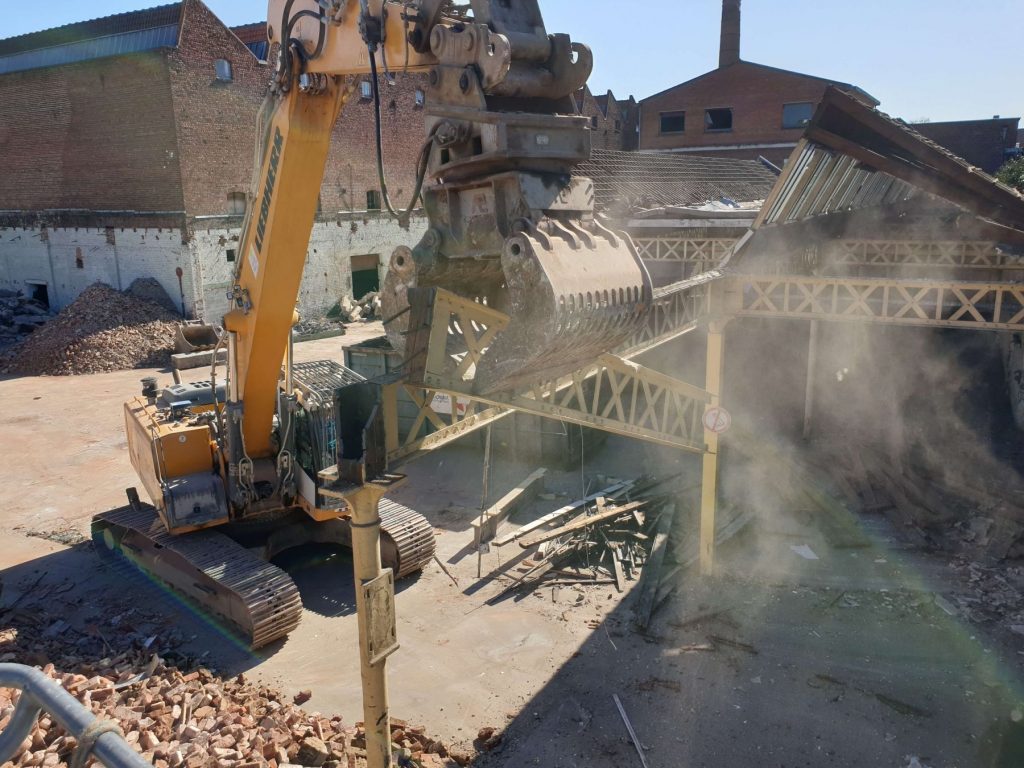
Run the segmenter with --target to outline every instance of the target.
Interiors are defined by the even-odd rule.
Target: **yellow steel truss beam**
[[[416,384],[394,384],[384,397],[397,398],[398,386],[410,394],[421,412],[402,436],[395,416],[390,416],[386,430],[388,455],[393,460],[446,443],[516,410],[592,427],[701,453],[705,449],[701,418],[708,398],[703,390],[613,355],[604,355],[586,368],[559,378],[539,381],[525,391],[482,395],[473,391],[473,372],[487,350],[488,343],[508,321],[504,314],[440,289],[435,294],[430,325],[430,342],[418,357],[419,364],[411,367]],[[635,355],[695,327],[696,306],[708,306],[706,297],[695,303],[665,297],[663,314],[658,317],[662,335],[636,339],[625,346],[628,354]],[[441,416],[429,407],[436,392],[447,392],[452,400],[452,414]],[[708,290],[703,282],[697,283],[704,296]],[[385,407],[385,413],[396,413],[398,409]]]
[[[988,330],[1024,330],[1024,285],[1010,283],[891,279],[776,276],[736,276],[731,279],[730,292],[732,313],[738,316],[759,316],[848,320],[910,325]]]

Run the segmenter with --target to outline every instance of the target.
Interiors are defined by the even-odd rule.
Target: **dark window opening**
[[[685,112],[668,112],[660,114],[660,133],[664,134],[679,133],[685,132]]]
[[[368,190],[366,194],[366,205],[368,211],[381,210],[381,199],[380,192],[376,190]]]
[[[231,215],[241,215],[245,214],[247,202],[245,193],[241,192],[232,192],[227,195],[228,213]]]
[[[814,110],[814,103],[795,103],[783,105],[783,110],[782,129],[797,129],[806,127],[813,116]]]
[[[598,126],[598,117],[595,115],[591,117],[591,124],[593,128],[597,128]]]
[[[77,269],[84,269],[84,260],[81,248],[76,248],[75,261],[75,265]]]
[[[50,302],[48,294],[48,288],[46,284],[38,283],[31,283],[28,284],[31,294],[30,298],[42,305],[46,309],[50,309]]]
[[[236,249],[226,249],[226,258],[227,262],[234,262],[236,259]]]
[[[472,142],[472,153],[474,156],[483,154],[482,136],[474,136]]]
[[[232,64],[228,60],[224,59],[218,59],[215,63],[215,69],[217,81],[229,82],[233,80]]]
[[[706,109],[705,118],[705,130],[709,132],[718,131],[731,131],[733,127],[733,113],[731,108]]]
[[[617,132],[621,130],[621,121],[619,120],[615,120],[614,123],[614,130]]]

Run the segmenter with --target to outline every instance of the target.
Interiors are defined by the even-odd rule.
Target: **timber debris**
[[[542,587],[614,585],[619,592],[625,592],[630,582],[637,582],[633,607],[637,627],[642,630],[647,627],[653,614],[678,585],[680,573],[697,562],[697,547],[692,525],[679,522],[680,515],[688,520],[691,515],[688,493],[693,488],[678,488],[675,477],[660,479],[647,476],[628,481],[615,481],[600,491],[566,505],[518,528],[501,534],[490,543],[500,548],[515,544],[531,553],[526,559],[515,560],[500,574],[509,580],[488,602],[493,604],[514,593],[527,593]],[[726,514],[717,540],[722,541],[739,532],[751,519],[749,515]]]

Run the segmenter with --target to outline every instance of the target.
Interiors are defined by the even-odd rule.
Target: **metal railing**
[[[0,663],[0,687],[17,688],[22,692],[8,726],[0,734],[0,764],[13,759],[23,741],[28,737],[40,714],[44,709],[78,742],[69,765],[73,768],[83,767],[90,754],[110,768],[152,768],[124,739],[120,727],[113,721],[99,719],[62,687],[59,682],[47,676],[39,669],[18,664]]]

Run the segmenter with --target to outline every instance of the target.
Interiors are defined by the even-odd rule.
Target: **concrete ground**
[[[867,549],[831,549],[815,529],[792,517],[762,520],[722,548],[715,580],[689,575],[644,635],[631,628],[630,597],[602,587],[549,589],[487,605],[500,586],[477,578],[477,554],[468,546],[481,490],[481,452],[470,437],[469,445],[446,448],[407,466],[409,481],[394,497],[426,514],[437,530],[438,554],[458,581],[457,587],[435,564],[399,586],[397,601],[400,650],[389,662],[393,716],[424,724],[433,737],[468,746],[483,725],[506,729],[502,745],[479,759],[481,766],[641,766],[612,696],[617,694],[653,768],[712,766],[874,766],[950,768],[1024,766],[1023,637],[1006,638],[940,609],[933,597],[952,588],[945,561],[905,550],[883,520],[859,521],[872,543]],[[154,602],[159,591],[143,583],[128,585],[85,546],[67,547],[37,535],[68,529],[86,534],[92,514],[123,504],[123,488],[136,483],[121,430],[121,403],[137,391],[142,370],[68,378],[9,378],[0,381],[4,441],[0,442],[0,562],[4,604],[37,578],[73,583],[68,604],[111,611]],[[302,625],[288,639],[252,655],[171,601],[161,604],[186,636],[196,635],[190,648],[224,673],[242,671],[275,682],[289,692],[312,689],[309,709],[342,713],[350,722],[361,719],[351,560],[346,552],[321,549],[287,552],[280,561],[300,586],[306,608]],[[614,437],[580,469],[552,472],[548,488],[574,497],[595,473],[628,477],[651,470],[697,475],[697,460]],[[380,333],[370,324],[347,336],[297,345],[297,359],[340,358],[342,346]],[[533,469],[499,454],[490,483],[495,499]],[[493,549],[481,559],[485,576],[513,554]],[[564,502],[540,501],[516,521],[542,514]],[[807,545],[817,559],[804,558],[793,546]]]

